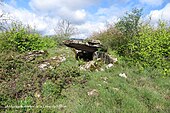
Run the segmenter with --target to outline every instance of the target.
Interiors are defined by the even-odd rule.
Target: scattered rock
[[[49,62],[45,62],[41,64],[38,66],[41,70],[44,70],[48,68],[49,66],[50,68],[50,63]]]
[[[111,63],[107,65],[106,68],[109,69],[109,68],[113,67],[113,64]]]
[[[51,65],[54,64],[55,66],[59,66],[60,64],[61,63],[65,61],[66,59],[67,58],[63,55],[59,56],[56,56],[51,58],[47,60],[42,60],[42,59],[39,61],[38,62],[38,68],[41,70],[46,70],[48,68],[52,69],[55,68]],[[38,57],[42,57],[43,59],[44,56],[48,55],[48,52],[47,51],[39,50],[36,50],[29,52],[23,56],[21,56],[24,60],[30,62],[28,61],[33,61]]]
[[[120,73],[119,75],[120,77],[127,78],[127,75],[124,73]]]
[[[106,81],[102,81],[107,84],[109,82]]]
[[[100,61],[101,61],[101,58],[98,58],[95,60]]]
[[[61,104],[59,104],[58,107],[58,109],[62,110],[67,107]]]
[[[60,62],[62,62],[66,61],[66,58],[63,56],[59,56],[58,58]]]
[[[97,102],[95,103],[97,107],[101,105],[101,103]]]
[[[50,58],[53,60],[57,60],[58,57],[55,56],[55,57]]]
[[[108,78],[106,77],[101,77],[101,78],[105,84],[109,83],[107,82]]]
[[[53,69],[54,67],[50,65],[49,68],[49,69]]]
[[[102,80],[107,81],[109,79],[106,77],[101,77]]]
[[[113,87],[113,90],[118,91],[120,89]]]
[[[117,62],[119,60],[116,58],[114,58],[110,56],[111,59],[113,63]]]
[[[105,63],[107,64],[112,63],[113,65],[116,61],[117,63],[117,58],[113,58],[112,56],[105,52],[107,52],[107,49],[103,46],[99,40],[90,40],[87,42],[83,42],[83,40],[67,40],[63,42],[65,46],[66,45],[67,47],[74,48],[72,49],[75,54],[75,57],[77,60],[82,59],[85,61],[91,61],[95,59],[97,59],[97,62],[99,57],[100,59],[101,60]],[[95,70],[98,71],[100,70]]]
[[[83,65],[81,65],[79,66],[80,70],[88,71],[87,70],[99,72],[97,71],[104,71],[105,70],[105,66],[104,68],[102,68],[103,64],[104,63],[100,61],[100,58],[99,60],[95,60],[87,62]],[[107,69],[111,68],[112,66],[113,68],[113,63],[112,65],[111,63],[107,65],[106,68]]]
[[[165,97],[164,98],[168,100],[170,100],[170,95],[165,95]]]
[[[39,92],[37,92],[39,91],[35,92],[34,96],[37,98],[39,98],[41,96]]]
[[[117,58],[112,57],[112,56],[105,52],[97,51],[95,53],[94,51],[93,58],[94,59],[101,59],[104,63],[108,64],[112,63],[110,64],[113,64],[118,61]]]
[[[102,68],[100,68],[100,71],[104,71],[104,69]]]
[[[90,61],[85,64],[86,65],[80,66],[80,70],[85,70],[83,71],[89,70],[96,67],[95,65],[95,61]]]
[[[59,56],[58,57],[56,56],[51,58],[47,60],[42,61],[40,62],[38,67],[42,70],[46,70],[48,68],[52,69],[55,67],[51,66],[51,64],[55,64],[56,67],[60,65],[60,64],[66,60],[66,56],[65,58],[63,55]]]
[[[97,69],[94,70],[97,72],[99,72],[99,70]]]
[[[36,59],[36,57],[44,56],[48,54],[48,52],[47,51],[39,50],[35,50],[31,52],[29,52],[21,58],[25,59],[24,60],[28,61],[32,61]]]
[[[101,84],[97,84],[99,86],[103,86]]]
[[[86,69],[82,66],[78,67],[80,68],[80,70],[86,71]]]
[[[99,94],[97,90],[95,89],[92,90],[87,93],[89,97],[90,96],[98,96]]]

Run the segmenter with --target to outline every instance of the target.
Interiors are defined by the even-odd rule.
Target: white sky
[[[135,7],[140,8],[144,8],[144,15],[146,18],[150,16],[152,19],[152,23],[156,23],[159,19],[170,21],[170,14],[168,13],[170,10],[170,1],[168,0],[5,0],[6,5],[2,6],[4,7],[0,6],[0,13],[2,13],[2,10],[9,13],[10,16],[19,20],[25,24],[28,24],[35,28],[44,35],[51,35],[55,34],[54,29],[57,24],[58,20],[62,19],[66,19],[70,21],[73,25],[77,27],[79,31],[79,35],[76,36],[76,38],[86,38],[94,32],[101,31],[105,29],[106,29],[106,23],[113,23],[117,21],[119,17],[121,17],[125,12],[130,10]]]

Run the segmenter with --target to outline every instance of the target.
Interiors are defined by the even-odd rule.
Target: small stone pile
[[[48,59],[46,60],[42,60],[42,59],[35,62],[38,64],[38,68],[41,70],[45,70],[49,68],[51,69],[54,68],[52,65],[53,64],[55,64],[55,68],[56,67],[60,65],[60,64],[66,60],[66,57],[63,55],[59,55],[61,56],[56,56]],[[41,57],[43,58],[44,57],[48,55],[48,52],[47,51],[39,50],[35,50],[31,52],[29,52],[26,54],[22,56],[22,60],[23,59],[27,62],[34,62],[36,58]]]
[[[54,68],[51,64],[55,64],[55,67],[57,67],[63,62],[67,59],[66,58],[64,55],[59,56],[53,57],[47,60],[41,61],[38,66],[41,70],[45,70],[49,68],[51,69]]]
[[[38,57],[40,57],[48,55],[48,52],[43,50],[36,50],[29,52],[25,55],[22,57],[25,61],[32,61],[36,59]]]

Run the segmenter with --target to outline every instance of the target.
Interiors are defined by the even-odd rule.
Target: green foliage
[[[90,38],[96,39],[101,41],[104,47],[105,48],[113,50],[119,51],[120,48],[124,42],[125,38],[121,32],[114,27],[115,26],[110,25],[106,31],[98,33],[92,34],[94,35]]]
[[[54,37],[40,37],[42,45],[42,48],[40,49],[44,49],[53,48],[57,46],[58,46],[58,44],[55,40],[55,39],[52,38]]]
[[[120,19],[115,25],[116,29],[120,30],[121,32],[122,34],[123,32],[123,38],[120,39],[122,40],[121,43],[122,41],[121,45],[119,45],[118,53],[122,55],[128,55],[131,51],[130,49],[129,51],[128,44],[134,41],[134,36],[138,36],[139,35],[140,25],[140,19],[142,15],[142,9],[139,9],[135,8],[129,13],[127,13],[121,18]]]
[[[132,37],[129,33],[133,31],[123,33],[120,29],[115,28],[114,26],[110,26],[107,31],[94,35],[94,38],[98,38],[103,42],[104,46],[109,48],[109,53],[113,54],[120,53],[117,55],[122,55],[117,64],[113,67],[104,71],[94,71],[97,68],[104,66],[103,63],[99,62],[92,68],[93,71],[80,71],[79,66],[86,62],[77,61],[74,59],[71,50],[61,46],[57,50],[53,48],[57,41],[58,46],[63,41],[58,38],[54,42],[54,37],[43,37],[29,28],[22,25],[14,24],[12,28],[8,31],[0,34],[0,102],[1,112],[13,113],[18,112],[94,112],[123,112],[127,113],[132,112],[157,112],[170,113],[170,77],[162,77],[162,68],[165,76],[170,73],[169,60],[170,56],[170,27],[163,22],[160,22],[158,27],[154,28],[149,25],[140,26],[140,28],[136,35],[135,29]],[[36,57],[28,61],[24,57],[25,53],[20,53],[39,49],[52,49],[47,52],[53,57],[51,61],[46,55]],[[39,69],[38,65],[45,61],[49,61],[51,68],[44,70]],[[66,61],[58,64],[56,55],[64,55],[66,57]],[[120,73],[126,73],[127,78],[118,77]],[[4,108],[8,106],[14,107],[17,106],[23,106],[23,108]],[[127,59],[131,61],[130,63],[123,59]],[[90,95],[90,93],[97,93],[94,95]],[[126,24],[130,26],[132,24]]]
[[[129,14],[128,12],[121,18],[120,19],[115,25],[109,25],[107,30],[103,32],[98,33],[93,35],[92,38],[101,40],[102,44],[107,47],[113,49],[111,50],[116,50],[119,55],[127,56],[130,52],[132,50],[129,50],[128,45],[130,43],[134,41],[134,39],[132,39],[136,36],[139,36],[140,24],[140,19],[142,15],[142,9],[138,9],[134,8]]]
[[[49,80],[48,80],[43,84],[42,89],[42,91],[43,95],[47,97],[52,96],[58,95],[62,92],[61,91],[60,85],[54,83]]]
[[[76,78],[80,77],[82,74],[77,66],[68,66],[64,65],[62,66],[61,64],[61,66],[57,68],[58,69],[52,71],[51,73],[53,73],[49,76],[52,80],[52,81],[60,86],[60,89],[66,88],[68,85],[77,83],[78,82],[79,82],[79,78],[78,81],[75,79]]]
[[[144,25],[139,32],[140,36],[136,37],[134,37],[134,41],[128,44],[128,48],[131,50],[131,54],[130,57],[132,57],[134,62],[138,62],[142,63],[144,67],[149,66],[158,68],[162,68],[164,71],[164,73],[165,75],[169,73],[170,66],[169,64],[170,58],[169,54],[170,56],[170,34],[169,29],[170,29],[164,22],[160,22],[157,29],[155,29],[148,25]]]
[[[132,63],[134,63],[137,65],[141,65],[143,69],[144,68],[149,67],[162,69],[162,75],[168,75],[170,71],[170,64],[169,66],[170,58],[170,28],[166,23],[161,21],[159,22],[157,27],[152,27],[151,25],[147,24],[140,24],[139,20],[140,20],[142,10],[135,9],[130,13],[126,13],[126,15],[121,18],[119,22],[115,24],[115,26],[112,25],[105,31],[93,36],[92,38],[99,39],[106,47],[110,48],[115,51],[116,51],[119,56],[123,56],[124,58]]]
[[[31,97],[36,98],[34,97],[33,97],[36,90],[39,90],[39,84],[41,80],[41,77],[36,76],[40,74],[42,75],[43,74],[39,71],[38,70],[35,65],[28,62],[27,64],[23,59],[19,57],[19,53],[11,51],[3,51],[0,55],[0,78],[1,82],[0,84],[1,88],[0,90],[0,94],[2,97],[1,106],[12,106],[29,105],[32,103],[32,99],[28,97]],[[25,110],[24,108],[23,110]]]
[[[18,52],[8,51],[4,51],[0,53],[0,105],[2,108],[6,106],[23,106],[23,108],[12,108],[2,109],[2,112],[7,112],[11,113],[20,112],[85,112],[148,112],[165,112],[169,113],[170,109],[169,108],[170,103],[169,100],[170,80],[168,77],[164,78],[158,76],[153,78],[152,75],[154,76],[159,74],[159,70],[145,69],[141,70],[139,67],[127,64],[127,62],[122,62],[120,61],[113,67],[104,71],[80,71],[79,69],[78,62],[71,56],[67,56],[66,61],[61,63],[58,67],[55,61],[52,65],[52,69],[43,70],[39,70],[37,62],[43,62],[40,60],[48,60],[48,57],[44,56],[38,56],[44,58],[36,58],[35,61],[26,61],[22,59],[24,53],[20,55]],[[65,53],[70,54],[71,50],[63,48],[57,50],[58,54]],[[94,90],[92,89],[96,89],[98,95],[90,96],[87,92]],[[119,77],[119,73],[121,73],[123,72],[127,75],[127,79]]]
[[[128,66],[125,62],[123,65],[123,63],[116,65],[112,68],[103,72],[96,72],[90,73],[90,79],[87,84],[85,88],[79,92],[79,96],[76,96],[76,99],[80,104],[79,103],[77,109],[76,107],[77,112],[84,112],[82,111],[91,112],[121,112],[125,113],[148,112],[163,112],[168,113],[170,109],[169,108],[169,103],[170,105],[169,98],[167,101],[164,96],[165,95],[169,96],[169,90],[168,86],[170,86],[169,81],[168,81],[170,78],[168,77],[164,79],[161,77],[157,77],[153,79],[153,78],[147,75],[157,74],[157,72],[152,72],[152,70],[148,71],[143,71],[141,72],[138,67],[132,65]],[[97,90],[98,94],[98,96],[88,96],[86,93],[92,90],[93,89]],[[128,78],[126,79],[122,78],[118,76],[121,72],[125,72]],[[154,82],[158,80],[160,82]],[[77,99],[78,97],[79,99],[78,101]]]
[[[80,75],[84,75],[82,74],[79,69],[77,65],[76,67],[75,61],[67,61],[66,64],[64,62],[59,68],[56,63],[50,63],[50,64],[53,68],[54,69],[40,70],[38,67],[38,62],[41,62],[48,58],[47,56],[40,56],[36,58],[32,61],[25,61],[25,57],[24,59],[25,54],[23,52],[22,54],[17,52],[11,51],[7,50],[9,51],[2,51],[0,54],[0,87],[0,101],[1,101],[0,105],[1,107],[8,106],[35,106],[35,103],[37,106],[41,105],[41,101],[46,101],[48,102],[44,104],[47,105],[52,101],[49,99],[57,99],[61,97],[62,90],[73,84],[79,84],[82,80],[86,79]],[[19,108],[19,111],[27,112],[31,109],[27,108]]]
[[[138,35],[140,22],[139,22],[142,15],[142,9],[140,9],[134,8],[129,14],[128,12],[121,18],[120,19],[116,24],[115,23],[116,28],[122,32],[126,38],[133,38],[133,37]]]
[[[41,38],[43,37],[39,34],[34,32],[29,26],[25,26],[19,23],[12,23],[10,29],[3,33],[3,36],[0,37],[1,49],[4,50],[10,50],[22,52],[26,51],[35,50],[46,49],[50,47],[54,47],[55,45],[55,41],[49,38],[50,39],[45,38]]]
[[[57,44],[58,48],[59,47],[63,46],[63,42],[64,40],[68,40],[68,38],[57,36],[59,35],[55,35],[51,37]]]

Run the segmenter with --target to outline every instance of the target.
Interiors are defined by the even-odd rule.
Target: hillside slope
[[[1,53],[0,58],[0,71],[1,77],[0,88],[0,103],[2,112],[56,112],[87,113],[92,112],[97,113],[101,112],[105,113],[122,112],[128,113],[127,112],[137,113],[155,112],[170,113],[170,78],[168,77],[164,78],[158,75],[160,70],[142,69],[139,67],[126,65],[128,64],[122,60],[118,58],[118,63],[114,64],[115,65],[107,70],[106,65],[101,62],[98,62],[98,65],[102,67],[104,71],[87,70],[85,71],[80,70],[80,65],[83,65],[87,62],[79,61],[75,60],[74,55],[70,48],[63,47],[60,48],[48,50],[48,55],[44,56],[37,56],[34,60],[30,61],[26,61],[22,58],[28,53],[21,54],[12,52],[5,53]],[[42,70],[38,67],[42,62],[49,61],[53,58],[59,58],[59,56],[62,56],[66,59],[59,63],[54,60],[48,64],[52,67]],[[126,77],[121,77],[119,73],[125,73]]]

